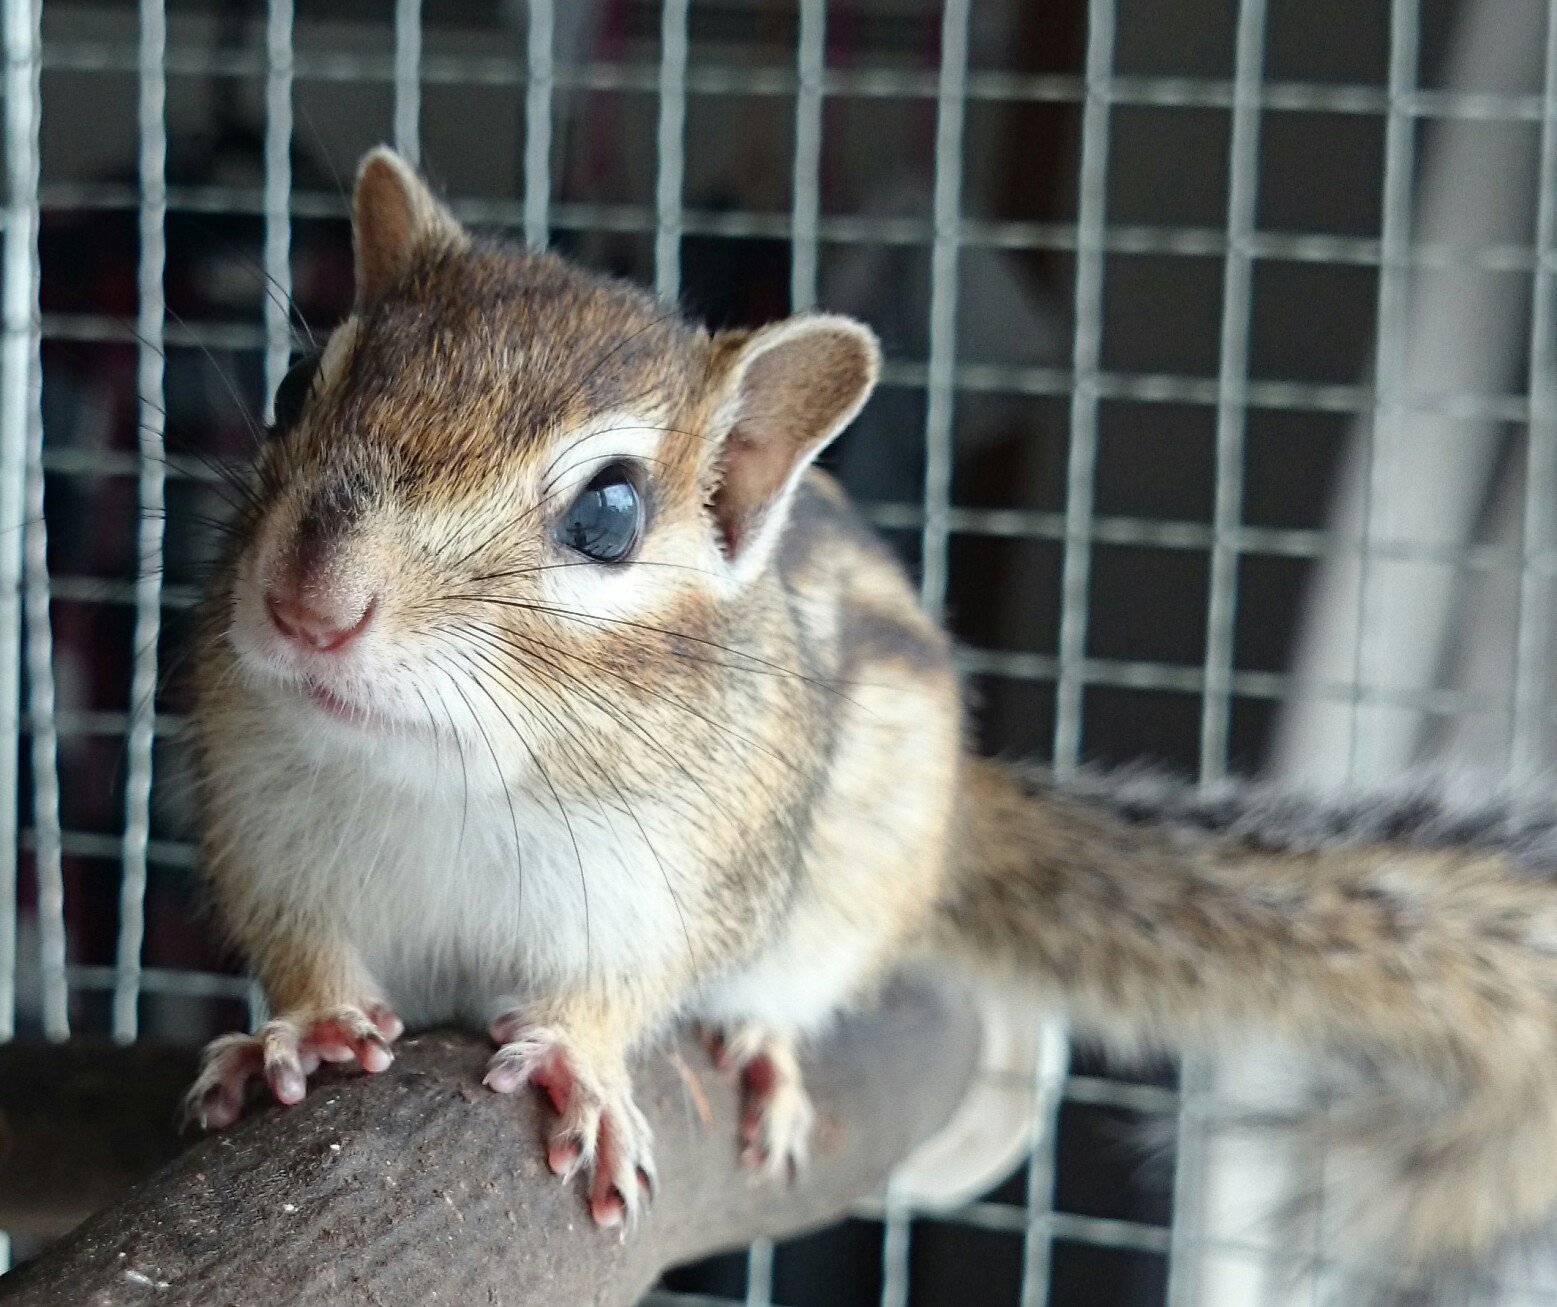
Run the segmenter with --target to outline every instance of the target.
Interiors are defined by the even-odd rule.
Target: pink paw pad
[[[588,1174],[588,1203],[592,1218],[601,1226],[611,1227],[635,1224],[655,1188],[650,1131],[623,1077],[599,1077],[583,1064],[556,1031],[526,1023],[523,1019],[509,1014],[492,1023],[491,1034],[501,1045],[490,1061],[484,1082],[496,1092],[509,1093],[530,1084],[543,1092],[560,1118],[546,1145],[548,1169],[566,1181],[582,1171]]]
[[[742,1110],[739,1125],[740,1158],[746,1169],[775,1179],[791,1176],[805,1167],[814,1120],[814,1110],[804,1088],[791,1046],[783,1041],[776,1042],[761,1029],[747,1028],[728,1040],[719,1040],[713,1057],[721,1070],[738,1073],[742,1090]]]
[[[349,1007],[333,1009],[301,1022],[281,1017],[267,1022],[251,1035],[226,1035],[212,1042],[204,1052],[200,1072],[186,1099],[185,1118],[205,1129],[223,1128],[242,1116],[250,1084],[262,1079],[278,1103],[291,1106],[306,1097],[307,1079],[324,1062],[355,1062],[367,1072],[384,1071],[394,1060],[387,1043],[404,1031],[403,1024],[385,1004],[375,1004],[366,1010]]]

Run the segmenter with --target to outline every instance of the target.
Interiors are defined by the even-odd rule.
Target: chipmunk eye
[[[615,563],[625,561],[637,546],[643,527],[644,507],[635,469],[626,463],[613,463],[599,471],[579,494],[557,524],[555,534],[560,543],[598,562]]]
[[[278,385],[274,399],[274,419],[268,431],[273,435],[283,435],[292,429],[300,418],[318,370],[321,356],[317,353],[304,356],[291,366]]]

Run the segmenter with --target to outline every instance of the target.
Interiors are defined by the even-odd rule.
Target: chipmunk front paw
[[[748,1024],[714,1036],[710,1046],[719,1068],[739,1075],[743,1094],[740,1127],[741,1161],[748,1169],[773,1179],[789,1178],[805,1168],[816,1114],[804,1086],[793,1038],[761,1026]]]
[[[547,1161],[552,1172],[567,1181],[582,1171],[589,1176],[588,1199],[592,1218],[601,1226],[632,1226],[643,1212],[655,1186],[651,1130],[633,1098],[625,1066],[606,1058],[589,1057],[563,1029],[529,1022],[522,1013],[501,1016],[489,1029],[499,1048],[490,1060],[484,1083],[498,1093],[512,1093],[531,1083],[545,1092],[560,1117],[547,1145]]]
[[[277,1102],[290,1106],[305,1097],[307,1077],[323,1062],[338,1063],[355,1062],[368,1073],[383,1071],[394,1061],[389,1044],[405,1030],[402,1022],[386,1004],[375,1003],[362,1007],[347,1005],[293,1012],[267,1021],[252,1034],[228,1034],[209,1043],[202,1056],[200,1072],[185,1099],[185,1119],[206,1130],[230,1125],[242,1114],[249,1082],[262,1077]]]

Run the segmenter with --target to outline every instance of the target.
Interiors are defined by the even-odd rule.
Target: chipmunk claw
[[[633,1098],[625,1070],[602,1075],[562,1031],[509,1017],[493,1022],[492,1035],[501,1044],[490,1060],[484,1083],[496,1092],[510,1093],[530,1084],[543,1091],[560,1117],[547,1142],[546,1157],[551,1171],[565,1181],[587,1174],[587,1199],[592,1217],[598,1226],[631,1229],[642,1216],[657,1189],[650,1127]]]
[[[405,1030],[402,1022],[385,1004],[376,1003],[364,1008],[345,1005],[268,1020],[251,1034],[229,1034],[212,1041],[203,1052],[198,1076],[185,1097],[184,1122],[204,1130],[224,1128],[242,1116],[250,1083],[262,1079],[278,1104],[293,1105],[306,1095],[308,1078],[325,1062],[355,1062],[369,1074],[385,1070],[394,1060],[388,1044]]]
[[[808,1095],[797,1081],[781,1080],[762,1092],[749,1088],[751,1076],[747,1074],[744,1078],[748,1085],[741,1118],[742,1165],[766,1179],[775,1180],[791,1179],[803,1173],[809,1160],[809,1147],[816,1113]]]
[[[719,1039],[716,1063],[721,1069],[739,1076],[743,1100],[739,1128],[741,1165],[762,1178],[776,1180],[789,1179],[803,1172],[809,1158],[809,1149],[816,1113],[803,1084],[793,1040],[758,1026],[740,1027]]]

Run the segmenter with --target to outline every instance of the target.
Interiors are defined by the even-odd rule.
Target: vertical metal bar
[[[1074,300],[1073,377],[1065,529],[1054,764],[1059,771],[1074,769],[1079,759],[1084,686],[1080,670],[1085,651],[1093,488],[1097,440],[1097,376],[1101,354],[1105,208],[1110,116],[1110,92],[1116,21],[1113,0],[1089,0],[1087,45],[1078,188],[1078,222]],[[1022,1307],[1045,1307],[1049,1300],[1053,1241],[1052,1207],[1056,1160],[1052,1137],[1057,1127],[1059,1096],[1048,1082],[1056,1074],[1063,1075],[1064,1057],[1040,1057],[1035,1085],[1037,1128],[1047,1132],[1035,1147],[1030,1164],[1023,1257]],[[1057,1029],[1045,1026],[1044,1039],[1060,1038]]]
[[[879,1307],[907,1307],[910,1291],[910,1250],[912,1214],[903,1199],[896,1194],[890,1179],[883,1200],[882,1288]]]
[[[1059,640],[1054,765],[1060,772],[1076,767],[1080,757],[1091,555],[1091,540],[1097,448],[1098,382],[1103,323],[1104,234],[1115,14],[1112,0],[1090,0],[1081,147],[1074,308],[1073,369]]]
[[[414,167],[420,164],[420,123],[421,101],[420,72],[422,45],[421,0],[395,0],[394,84],[393,124],[395,149]]]
[[[823,83],[825,53],[826,0],[799,0],[799,27],[797,39],[797,87],[795,113],[795,141],[792,177],[791,281],[790,312],[804,312],[815,307],[817,300]],[[757,1239],[748,1249],[746,1307],[772,1307],[774,1247],[771,1239]]]
[[[1537,196],[1536,256],[1532,282],[1529,356],[1530,414],[1528,432],[1517,637],[1515,655],[1510,766],[1526,775],[1546,761],[1544,746],[1548,730],[1544,709],[1550,681],[1550,657],[1552,564],[1557,543],[1557,433],[1554,429],[1553,386],[1557,378],[1557,346],[1553,330],[1553,284],[1548,264],[1557,249],[1557,0],[1548,5]]]
[[[264,399],[266,422],[273,418],[274,393],[288,367],[292,348],[290,244],[291,149],[293,133],[293,0],[270,0],[267,23],[267,70],[264,181],[264,317],[266,337]]]
[[[269,1006],[262,987],[257,981],[251,981],[247,988],[246,999],[250,1029],[255,1030],[267,1020],[269,1015]]]
[[[1069,1063],[1069,1039],[1063,1022],[1053,1017],[1041,1020],[1037,1042],[1038,1052],[1034,1068],[1034,1137],[1028,1163],[1027,1224],[1024,1236],[1021,1307],[1045,1307],[1049,1298],[1053,1244],[1052,1218],[1057,1159],[1058,1120]]]
[[[120,919],[113,1012],[113,1035],[123,1042],[137,1035],[151,800],[164,530],[165,302],[164,298],[166,191],[166,17],[164,0],[140,0],[140,185],[138,290],[139,490],[138,567],[127,756],[126,821],[123,838]]]
[[[23,541],[25,662],[32,747],[30,752],[33,810],[43,1028],[48,1039],[61,1040],[69,1035],[69,994],[61,833],[56,706],[43,463],[42,382],[41,362],[33,376],[28,404],[26,502]],[[37,286],[33,290],[33,305],[37,304]],[[41,34],[36,45],[41,56]]]
[[[925,435],[926,453],[924,495],[925,518],[921,546],[921,598],[928,612],[938,618],[943,614],[948,567],[949,516],[953,458],[953,430],[965,95],[968,59],[969,0],[946,0],[941,31],[933,216],[933,231],[929,323],[928,398]]]
[[[1217,406],[1215,503],[1201,733],[1201,779],[1210,781],[1225,774],[1231,711],[1230,679],[1233,665],[1238,559],[1236,534],[1241,524],[1246,416],[1244,392],[1247,383],[1253,261],[1250,251],[1256,217],[1260,115],[1258,96],[1263,74],[1266,0],[1241,0],[1237,27],[1227,209],[1227,252],[1225,257]]]
[[[0,1040],[9,1040],[15,1033],[19,798],[18,751],[20,729],[23,533],[27,512],[27,465],[40,394],[38,287],[40,68],[40,0],[5,0],[5,147],[7,180],[3,259],[4,344],[0,364],[0,711],[6,724],[0,752]]]
[[[1078,220],[1074,300],[1073,372],[1057,680],[1054,767],[1061,772],[1074,769],[1079,762],[1084,696],[1082,665],[1085,655],[1097,430],[1098,382],[1103,326],[1104,236],[1112,74],[1116,20],[1113,0],[1089,0],[1085,82],[1078,181]],[[1052,1212],[1055,1154],[1052,1147],[1035,1151],[1029,1180],[1027,1232],[1024,1241],[1023,1307],[1047,1307],[1053,1239]],[[1058,1128],[1058,1095],[1045,1113],[1040,1081],[1037,1120],[1052,1133]]]
[[[795,142],[792,179],[791,312],[802,312],[813,308],[817,301],[823,96],[822,81],[825,69],[826,0],[799,0],[799,25],[797,45],[797,88],[795,114]]]
[[[939,617],[944,609],[947,569],[949,505],[953,457],[953,427],[965,96],[968,61],[969,0],[945,0],[940,34],[929,317],[928,401],[925,434],[924,524],[921,545],[921,598],[928,612]],[[882,1307],[907,1307],[912,1214],[901,1202],[894,1202],[890,1185],[884,1212]]]
[[[770,1238],[759,1238],[749,1246],[747,1261],[747,1288],[744,1307],[772,1307],[774,1244]]]
[[[1375,537],[1390,524],[1381,510],[1387,508],[1391,487],[1391,469],[1404,397],[1399,392],[1407,377],[1405,324],[1411,290],[1409,255],[1413,210],[1415,124],[1407,100],[1416,87],[1419,54],[1419,0],[1392,0],[1389,71],[1389,102],[1386,123],[1375,361],[1375,398],[1372,423],[1367,433],[1364,462],[1368,483],[1361,514],[1358,595],[1353,663],[1354,679],[1350,723],[1348,777],[1355,780],[1363,758],[1368,717],[1363,711],[1365,690],[1378,657],[1370,641]]]
[[[525,239],[532,248],[542,249],[549,243],[549,216],[553,122],[555,14],[552,0],[530,0],[527,40],[527,66],[524,213]]]
[[[684,148],[686,105],[686,75],[689,42],[688,25],[689,0],[665,0],[662,11],[658,141],[658,178],[656,190],[656,214],[655,273],[657,294],[669,301],[677,299],[680,289],[680,248],[683,218]]]
[[[1240,0],[1237,22],[1226,219],[1227,251],[1225,256],[1217,405],[1215,505],[1208,606],[1201,729],[1200,774],[1203,784],[1223,777],[1227,771],[1238,571],[1237,533],[1241,525],[1253,263],[1250,251],[1257,216],[1260,106],[1267,0]],[[1182,1068],[1174,1184],[1172,1239],[1169,1252],[1168,1307],[1192,1307],[1200,1294],[1200,1258],[1196,1247],[1204,1234],[1206,1190],[1214,1161],[1196,1098],[1214,1089],[1213,1072],[1196,1058]]]

